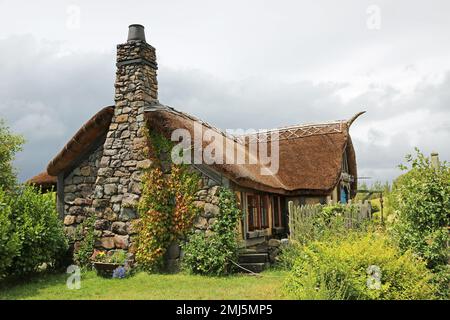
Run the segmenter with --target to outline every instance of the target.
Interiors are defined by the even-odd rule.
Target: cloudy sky
[[[367,110],[366,114],[355,123],[351,130],[356,149],[360,175],[383,181],[391,179],[400,174],[396,167],[416,145],[425,153],[437,150],[442,159],[450,160],[450,4],[449,0],[417,1],[367,1],[363,0],[275,1],[248,0],[244,1],[177,0],[163,1],[36,1],[0,0],[0,118],[6,119],[13,130],[24,135],[27,140],[24,151],[16,157],[21,181],[39,173],[81,125],[102,107],[113,104],[116,44],[125,42],[129,23],[145,24],[147,41],[157,48],[159,68],[160,102],[197,116],[221,128],[269,128],[296,124],[349,118],[358,111]]]

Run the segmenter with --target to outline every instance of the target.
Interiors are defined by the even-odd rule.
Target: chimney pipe
[[[440,166],[439,156],[437,152],[432,152],[431,155],[431,165],[435,170],[439,170]]]
[[[144,26],[143,26],[139,24],[133,24],[129,26],[128,37],[127,42],[134,41],[146,41],[145,37]]]

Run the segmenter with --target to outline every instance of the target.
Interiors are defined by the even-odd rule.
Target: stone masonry
[[[207,234],[212,232],[211,228],[217,219],[220,213],[219,202],[219,198],[220,184],[202,174],[202,188],[197,193],[195,205],[200,208],[200,212],[194,221],[193,230],[195,232],[204,232]],[[172,243],[168,249],[165,257],[167,269],[169,271],[177,271],[179,266],[180,258],[184,255],[178,243]],[[180,242],[186,240],[180,238]]]
[[[115,87],[115,112],[103,148],[103,153],[99,165],[92,205],[93,210],[97,216],[97,221],[95,225],[99,239],[95,247],[102,249],[127,249],[131,244],[130,234],[132,234],[131,220],[137,217],[136,206],[139,200],[141,192],[141,178],[143,170],[151,166],[151,161],[145,157],[147,142],[145,131],[144,109],[148,105],[157,101],[156,57],[154,48],[142,40],[132,40],[117,47],[117,67]]]
[[[101,146],[79,164],[64,180],[64,193],[65,213],[64,222],[66,234],[72,238],[75,234],[76,226],[84,221],[87,212],[92,205],[92,196],[97,175],[99,165],[103,152],[103,146]]]

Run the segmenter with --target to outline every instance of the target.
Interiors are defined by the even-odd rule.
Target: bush
[[[11,221],[11,209],[8,204],[7,205],[8,200],[4,191],[0,189],[0,279],[6,275],[6,270],[11,266],[14,257],[18,255],[20,251],[20,241],[18,233],[15,232]]]
[[[288,294],[297,299],[431,299],[436,298],[437,287],[432,283],[433,277],[431,272],[427,270],[425,263],[409,252],[401,254],[396,247],[389,244],[383,235],[370,233],[365,235],[357,234],[351,234],[344,239],[330,240],[326,242],[314,242],[304,248],[298,257],[293,269],[287,279],[285,287]]]
[[[277,258],[277,262],[276,267],[282,270],[288,270],[290,271],[294,266],[297,259],[300,254],[303,247],[302,245],[297,242],[290,241],[289,243],[280,247],[280,252]]]
[[[215,275],[222,275],[230,273],[233,269],[231,261],[235,261],[238,255],[237,224],[241,216],[241,212],[238,208],[234,194],[230,189],[221,188],[219,195],[219,202],[220,214],[215,223],[211,228],[212,234],[200,233],[195,233],[190,236],[187,243],[183,247],[185,253],[183,259],[182,264],[184,269],[196,274]]]
[[[432,168],[428,159],[416,149],[417,155],[414,159],[410,154],[405,158],[410,165],[410,171],[398,178],[394,185],[391,199],[396,219],[392,230],[394,237],[402,251],[411,250],[426,260],[429,268],[434,269],[447,263],[448,256],[447,245],[449,238],[446,227],[450,225],[450,167],[444,161],[439,169]],[[401,167],[406,170],[406,166]]]
[[[450,266],[448,263],[447,265],[443,265],[435,268],[433,271],[433,282],[436,286],[438,289],[438,298],[440,299],[449,300],[450,298]]]
[[[0,237],[3,239],[9,237],[13,240],[14,244],[6,251],[2,250],[0,259],[2,262],[11,260],[8,267],[4,273],[8,275],[20,275],[35,272],[45,263],[48,267],[56,267],[67,250],[67,241],[64,234],[62,223],[58,218],[56,210],[56,202],[53,194],[43,194],[38,190],[31,186],[24,186],[19,188],[13,193],[6,196],[2,193],[3,201],[2,219],[10,221],[2,224]],[[4,218],[9,215],[9,219]]]

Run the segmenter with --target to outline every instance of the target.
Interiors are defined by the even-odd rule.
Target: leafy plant
[[[0,188],[0,279],[6,276],[6,270],[10,267],[13,262],[14,257],[15,257],[20,253],[21,245],[19,234],[15,232],[13,224],[11,220],[11,209],[7,202],[8,200],[4,191]]]
[[[182,247],[185,253],[183,259],[183,268],[193,273],[212,275],[223,275],[232,272],[232,265],[231,261],[235,261],[238,253],[237,230],[236,226],[242,214],[237,205],[234,193],[230,190],[222,187],[219,193],[219,203],[220,213],[215,223],[211,228],[212,234],[200,233],[195,233],[189,236],[187,243]]]
[[[153,166],[145,174],[143,180],[143,190],[138,209],[141,217],[136,224],[137,234],[136,241],[137,245],[135,251],[136,260],[140,267],[149,271],[159,270],[163,264],[163,257],[170,243],[184,237],[191,227],[198,213],[198,209],[194,204],[196,193],[199,188],[200,178],[197,173],[190,171],[186,165],[172,165],[169,174],[164,173],[161,166],[160,158],[164,158],[161,154],[167,154],[170,143],[162,136],[154,133],[149,136],[153,144],[154,152],[158,157],[154,159]]]
[[[122,265],[126,263],[127,259],[127,254],[125,250],[114,250],[111,255],[103,251],[98,253],[95,257],[95,261],[100,262],[107,263],[120,264]]]
[[[77,249],[74,253],[74,261],[79,265],[85,268],[89,268],[91,265],[91,258],[94,252],[96,238],[94,224],[95,226],[96,217],[92,215],[87,217],[77,228],[75,235],[76,239],[80,241]]]
[[[371,233],[365,234],[352,233],[345,238],[323,241],[315,241],[302,249],[288,278],[285,283],[285,290],[292,297],[298,299],[388,299],[433,299],[437,297],[437,288],[433,283],[433,275],[426,267],[426,263],[410,252],[401,253],[396,247],[389,243],[384,235]]]
[[[430,160],[416,149],[416,158],[409,154],[406,158],[409,167],[402,165],[401,169],[410,170],[395,181],[392,194],[392,204],[395,211],[395,221],[392,233],[402,251],[411,250],[426,260],[429,268],[434,269],[447,263],[448,256],[447,245],[449,238],[447,227],[450,223],[450,166],[444,161],[439,168],[432,168]]]
[[[14,188],[17,183],[16,172],[13,167],[12,162],[16,153],[22,150],[22,145],[24,144],[24,140],[22,136],[12,134],[2,119],[0,119],[0,183],[0,187],[4,190],[10,190]]]
[[[306,215],[299,219],[294,219],[290,222],[291,228],[296,231],[290,235],[291,241],[303,245],[307,244],[312,241],[318,240],[322,240],[327,238],[342,237],[352,231],[362,231],[367,230],[369,223],[368,221],[360,220],[356,219],[358,209],[357,205],[337,204],[332,205],[318,205],[315,207],[316,213],[308,216]]]
[[[7,232],[7,235],[1,233],[1,238],[10,237],[12,244],[8,240],[9,255],[0,257],[2,261],[10,261],[9,266],[6,270],[7,275],[21,275],[37,271],[44,263],[48,267],[57,267],[59,262],[62,261],[67,249],[67,241],[63,229],[62,223],[58,218],[56,210],[56,200],[53,194],[42,194],[41,191],[31,186],[22,186],[6,196],[2,192],[2,217],[5,222],[1,229]]]

